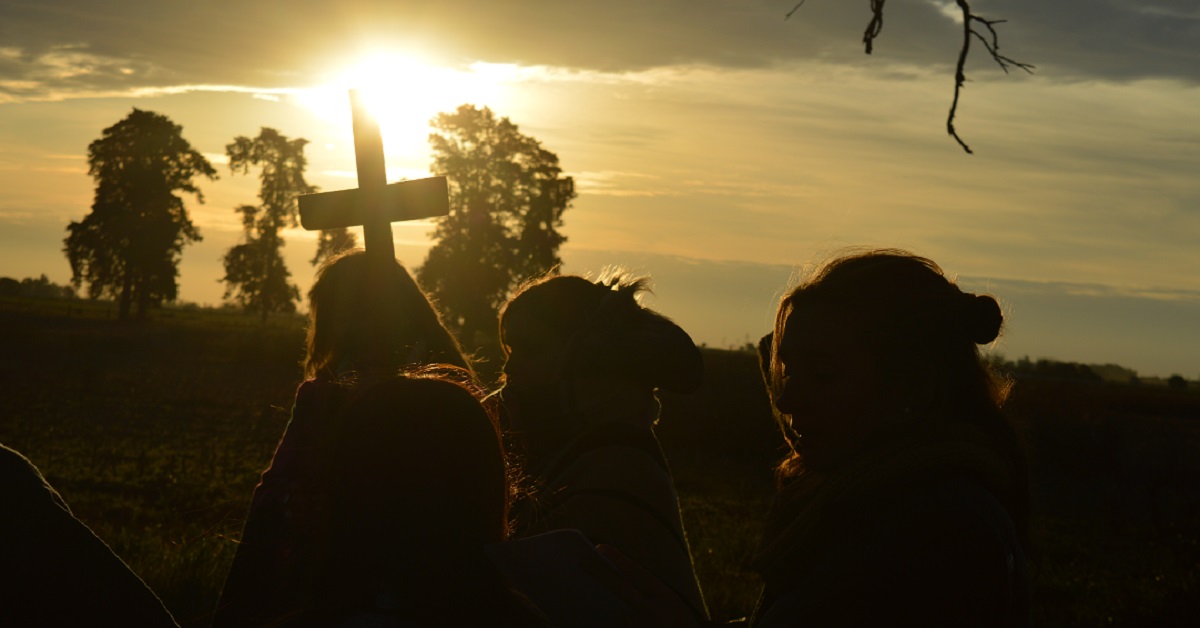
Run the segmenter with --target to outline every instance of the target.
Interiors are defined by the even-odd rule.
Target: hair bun
[[[1003,314],[997,301],[989,295],[964,294],[963,326],[972,340],[977,344],[988,344],[998,337],[1003,321]]]

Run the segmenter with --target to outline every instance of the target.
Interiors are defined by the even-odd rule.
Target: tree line
[[[441,304],[449,324],[468,345],[493,333],[495,312],[511,290],[525,280],[555,270],[561,262],[557,251],[566,238],[560,233],[562,217],[576,195],[572,177],[564,176],[557,156],[505,117],[497,117],[490,109],[466,105],[438,115],[431,121],[432,172],[449,178],[450,214],[438,220],[428,258],[416,273],[419,283]],[[218,180],[216,168],[182,136],[182,127],[161,114],[137,109],[102,133],[88,148],[89,173],[97,184],[91,210],[82,220],[69,223],[63,249],[72,267],[71,285],[93,298],[108,297],[117,301],[119,319],[145,319],[149,310],[178,298],[178,266],[185,246],[201,240],[200,230],[191,220],[183,198],[204,202],[198,179]],[[258,201],[233,208],[242,219],[243,237],[224,255],[224,299],[266,319],[272,314],[294,312],[301,296],[282,257],[283,229],[299,225],[297,196],[319,191],[305,180],[305,139],[287,137],[274,128],[262,127],[256,137],[238,136],[224,148],[232,175],[259,174]],[[320,232],[313,266],[357,243],[354,234],[343,228]]]
[[[10,277],[0,277],[0,297],[7,297],[11,298],[22,297],[41,299],[72,299],[76,297],[75,289],[69,285],[63,286],[54,283],[43,273],[37,278],[25,278],[20,280]]]

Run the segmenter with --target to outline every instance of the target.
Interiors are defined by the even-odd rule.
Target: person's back
[[[484,545],[503,541],[507,531],[508,471],[495,421],[468,390],[454,382],[421,376],[388,378],[349,395],[338,432],[330,444],[329,508],[317,549],[300,568],[311,584],[307,599],[288,620],[295,625],[359,624],[437,626],[485,625],[536,626],[542,623],[537,611],[512,590],[484,553]]]
[[[291,419],[271,461],[254,492],[233,562],[225,580],[213,622],[213,626],[242,626],[265,625],[267,618],[276,616],[280,609],[293,607],[305,600],[306,590],[299,567],[314,552],[321,529],[319,523],[328,510],[329,440],[337,430],[334,418],[342,411],[347,392],[345,387],[327,379],[314,379],[302,383],[297,391]]]
[[[143,626],[176,626],[175,621],[152,591],[82,522],[75,518],[66,503],[30,461],[14,450],[0,444],[0,485],[3,489],[3,513],[0,517],[0,626],[48,627],[98,625]]]
[[[829,504],[815,529],[771,557],[761,556],[757,564],[768,581],[753,625],[762,628],[780,628],[790,626],[973,626],[1016,627],[1029,625],[1031,589],[1024,550],[1008,513],[994,495],[972,476],[946,468],[927,471],[915,477],[891,476],[866,492]]]
[[[425,295],[398,261],[384,267],[372,267],[364,251],[347,251],[327,261],[319,270],[311,292],[304,381],[297,390],[292,416],[269,466],[255,490],[239,544],[214,616],[214,625],[249,625],[295,602],[300,588],[295,567],[314,546],[312,524],[328,509],[329,444],[339,429],[335,418],[343,411],[345,387],[338,382],[395,374],[398,370],[433,364],[447,364],[470,371],[470,365]]]
[[[304,530],[300,545],[286,559],[279,583],[263,582],[256,588],[237,581],[227,584],[256,598],[242,601],[237,610],[254,609],[254,615],[225,613],[218,619],[228,625],[324,626],[335,625],[438,627],[470,625],[537,626],[544,624],[538,612],[510,587],[484,554],[484,545],[503,541],[507,529],[508,471],[495,421],[472,394],[467,373],[443,368],[344,384],[328,384],[326,394],[337,400],[335,413],[325,418],[337,427],[324,433],[319,462],[321,500],[316,506],[289,510],[288,530]]]
[[[611,545],[636,560],[682,596],[700,615],[705,606],[695,574],[672,475],[658,443],[651,431],[628,423],[616,422],[592,428],[567,445],[538,476],[537,493],[513,514],[518,525],[517,536],[526,537],[557,529],[578,529],[593,543]]]

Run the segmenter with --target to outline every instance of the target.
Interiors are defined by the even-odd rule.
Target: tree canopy
[[[119,301],[119,318],[127,319],[134,303],[138,319],[145,317],[148,308],[177,298],[178,265],[183,245],[202,239],[177,191],[194,195],[201,204],[204,198],[193,180],[198,177],[217,178],[214,167],[181,136],[182,127],[161,114],[134,108],[128,116],[102,132],[102,136],[90,144],[88,150],[89,173],[97,182],[92,211],[80,222],[70,222],[63,247],[72,267],[72,285],[77,287],[86,282],[89,297],[111,296]]]
[[[225,298],[232,298],[246,310],[260,313],[263,319],[276,312],[294,312],[299,298],[299,289],[289,282],[290,274],[280,252],[284,244],[280,232],[285,226],[298,226],[298,196],[317,191],[303,178],[307,163],[303,152],[308,140],[301,138],[291,140],[273,128],[263,127],[256,138],[240,136],[226,146],[230,169],[235,173],[248,174],[253,165],[260,169],[260,205],[242,205],[234,210],[243,215],[244,241],[230,249],[224,257],[226,293]]]
[[[434,157],[432,171],[449,179],[450,213],[439,221],[433,235],[436,241],[418,275],[419,282],[440,302],[447,324],[459,331],[465,344],[475,344],[478,334],[494,335],[496,312],[513,287],[526,279],[546,273],[562,263],[557,251],[566,238],[557,230],[562,226],[562,215],[576,196],[572,177],[563,177],[557,156],[521,130],[507,118],[497,118],[490,109],[465,104],[452,113],[441,113],[431,122],[436,131],[429,138]]]

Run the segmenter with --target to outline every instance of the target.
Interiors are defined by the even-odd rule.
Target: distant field
[[[39,466],[76,512],[157,591],[182,624],[206,626],[229,563],[253,486],[285,426],[303,355],[301,321],[295,318],[280,319],[263,328],[255,318],[219,312],[163,310],[147,325],[119,325],[104,304],[56,301],[0,300],[0,441],[24,453]],[[1030,381],[1018,383],[1009,411],[1027,424],[1035,458],[1035,535],[1040,552],[1035,573],[1035,606],[1039,626],[1191,626],[1200,614],[1200,396],[1194,391]],[[715,618],[728,619],[748,614],[760,584],[747,568],[771,494],[770,464],[782,454],[751,354],[707,350],[708,382],[696,395],[664,395],[664,415],[658,430],[675,472],[699,576]]]

